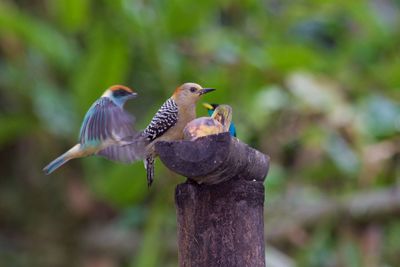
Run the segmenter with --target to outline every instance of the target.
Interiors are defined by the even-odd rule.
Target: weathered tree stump
[[[263,183],[269,168],[269,157],[249,147],[227,133],[200,138],[195,141],[160,142],[156,144],[156,149],[162,161],[169,169],[188,178],[187,182],[177,185],[175,193],[175,200],[177,212],[178,232],[179,265],[183,267],[211,267],[215,266],[240,267],[265,267],[264,222],[263,217],[264,187]]]

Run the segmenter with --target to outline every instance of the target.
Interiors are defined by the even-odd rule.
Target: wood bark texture
[[[187,182],[177,185],[175,193],[175,201],[177,213],[179,262],[180,267],[212,267],[216,266],[241,267],[265,267],[265,252],[263,207],[265,195],[263,183],[269,168],[269,157],[241,142],[227,133],[217,135],[213,135],[191,141],[160,142],[156,144],[156,150],[164,164],[171,170],[188,178]]]

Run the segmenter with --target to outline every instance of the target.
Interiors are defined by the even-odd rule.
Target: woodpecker
[[[228,105],[219,105],[214,111],[211,117],[202,117],[195,119],[188,123],[184,129],[184,139],[193,141],[200,137],[206,136],[208,135],[217,134],[229,131],[231,125],[232,113],[232,108]]]
[[[209,116],[213,116],[212,115],[214,111],[219,105],[220,104],[215,104],[203,103],[203,105],[207,110]],[[230,134],[230,135],[235,137],[237,136],[236,129],[236,128],[233,122],[231,122],[229,130]]]
[[[133,130],[134,117],[124,111],[123,107],[126,101],[136,97],[137,93],[133,92],[130,88],[122,85],[114,85],[107,89],[99,99],[95,101],[86,114],[82,123],[79,136],[79,142],[69,150],[48,164],[43,170],[48,175],[71,159],[83,157],[91,155],[97,155],[102,156],[108,159],[120,162],[129,163],[140,159],[144,156],[136,149],[140,146],[131,147],[125,146],[125,139],[131,139],[138,134]]]
[[[177,88],[169,99],[167,99],[155,115],[146,129],[142,132],[141,137],[145,139],[148,143],[146,147],[146,154],[144,162],[147,173],[147,182],[149,187],[151,186],[154,176],[154,166],[155,158],[157,155],[154,148],[154,144],[159,141],[170,141],[183,139],[183,130],[186,124],[196,118],[196,104],[200,97],[205,94],[215,90],[212,88],[204,88],[198,84],[194,83],[185,83]]]

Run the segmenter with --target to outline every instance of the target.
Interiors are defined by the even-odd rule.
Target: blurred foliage
[[[266,184],[267,189],[266,210],[270,201],[276,201],[298,187],[310,187],[323,194],[337,196],[353,194],[359,190],[398,185],[400,181],[400,53],[400,2],[393,0],[348,1],[283,1],[267,0],[223,1],[63,0],[55,1],[1,0],[0,5],[0,143],[1,170],[0,191],[0,266],[177,266],[173,196],[174,185],[184,180],[157,163],[155,186],[147,191],[143,164],[119,165],[94,157],[70,162],[50,177],[43,176],[40,168],[76,142],[81,119],[90,105],[108,86],[118,83],[135,88],[140,97],[127,104],[127,109],[137,116],[139,129],[145,127],[159,106],[180,83],[191,81],[219,89],[203,101],[232,104],[239,138],[271,156],[273,163]],[[365,226],[334,225],[322,220],[302,242],[289,245],[274,244],[301,266],[368,266],[363,263]],[[81,241],[93,226],[118,225],[127,231],[138,233],[127,253],[110,249],[100,252]],[[389,220],[375,224],[382,236],[375,257],[376,266],[396,266],[400,260],[399,223]],[[199,107],[198,114],[207,114]]]

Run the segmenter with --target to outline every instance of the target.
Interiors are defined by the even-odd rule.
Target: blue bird
[[[203,103],[203,105],[207,110],[209,116],[211,117],[213,115],[214,111],[219,105],[220,104],[215,104]],[[230,135],[235,137],[237,136],[236,131],[235,125],[232,121],[229,128],[229,131]]]
[[[92,155],[97,155],[102,156],[110,160],[126,163],[132,162],[142,158],[140,151],[139,146],[126,146],[127,139],[132,139],[138,134],[133,130],[134,117],[124,111],[123,107],[126,101],[136,97],[137,93],[133,92],[130,88],[120,85],[114,85],[107,89],[101,97],[95,101],[86,114],[81,127],[79,137],[79,143],[44,167],[43,171],[48,175],[71,159],[84,157]]]

